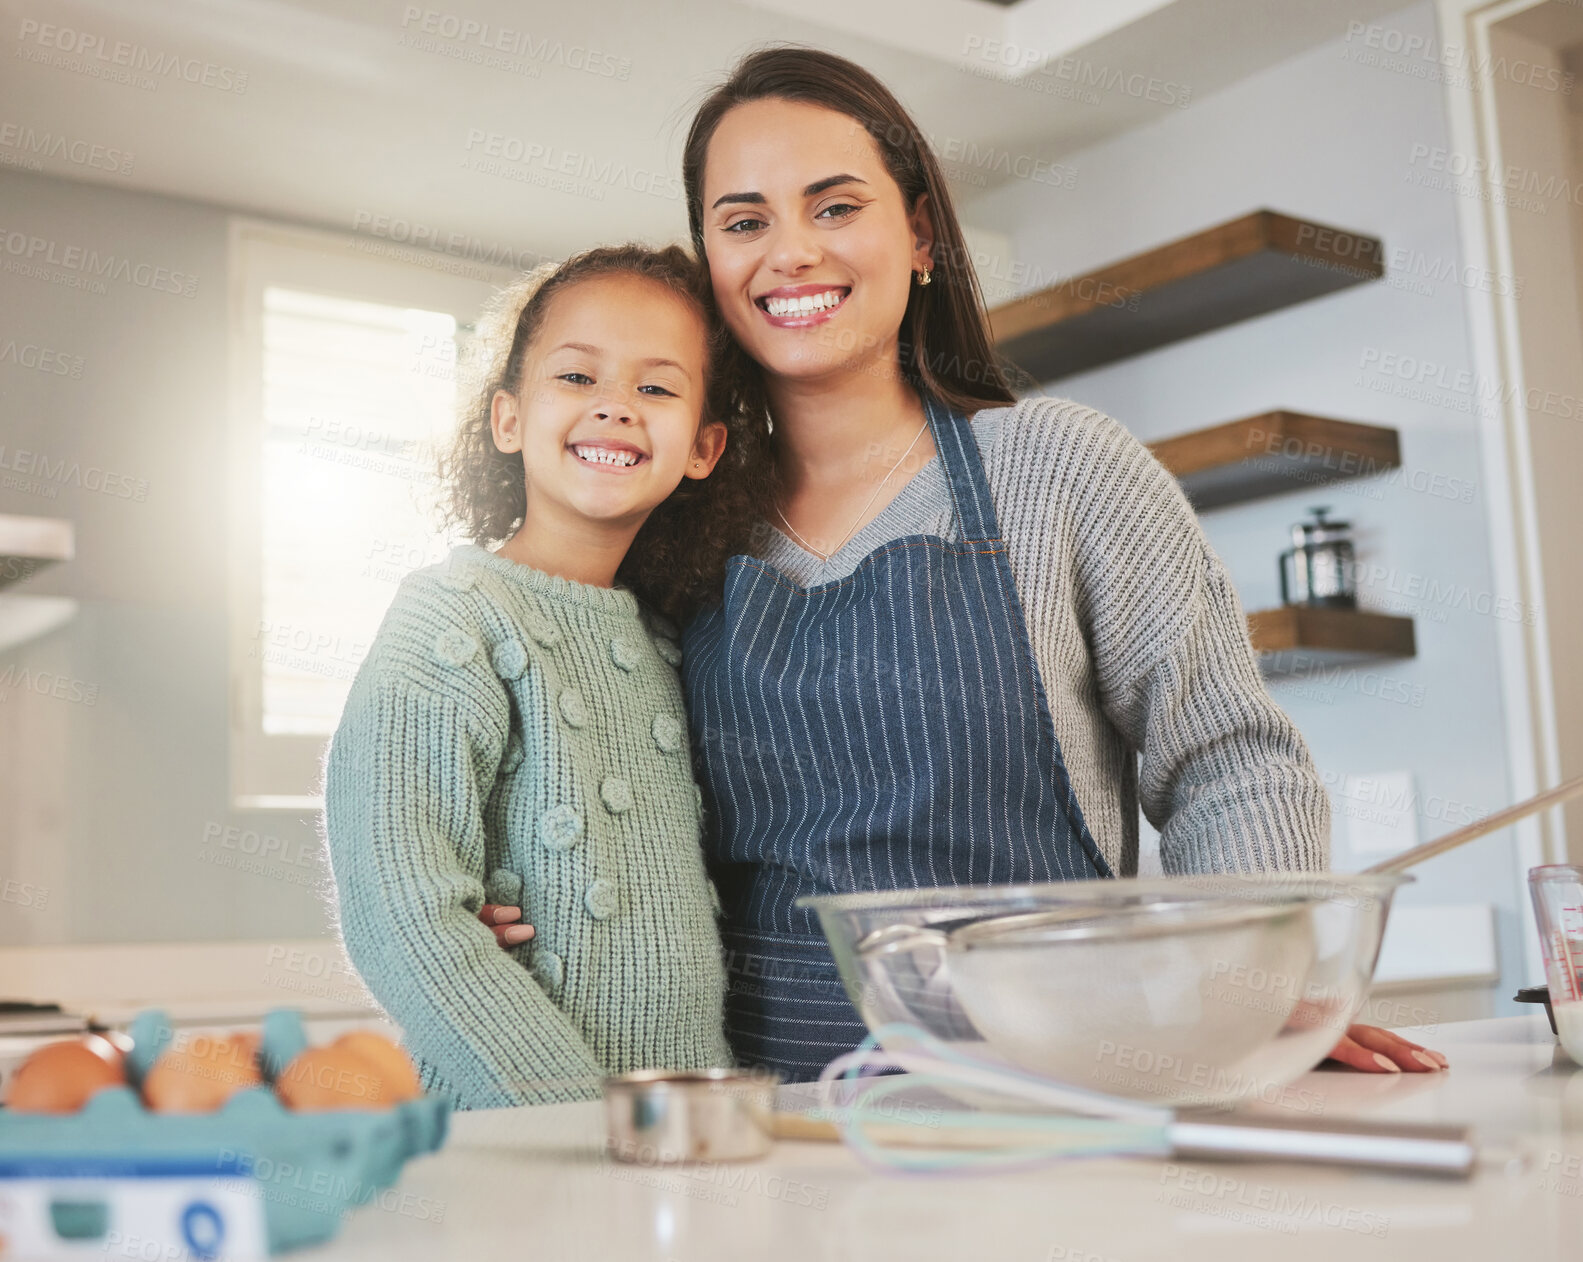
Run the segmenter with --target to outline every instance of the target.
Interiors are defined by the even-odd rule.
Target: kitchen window
[[[442,558],[451,544],[438,527],[435,455],[453,426],[457,352],[477,311],[508,274],[435,255],[385,249],[388,244],[242,222],[233,230],[234,432],[232,482],[231,783],[238,808],[316,809],[323,752],[354,676],[403,575]]]

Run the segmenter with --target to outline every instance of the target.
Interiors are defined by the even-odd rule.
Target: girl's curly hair
[[[592,249],[527,273],[498,293],[482,315],[464,356],[457,433],[440,461],[445,521],[482,545],[506,540],[519,528],[527,511],[523,453],[501,453],[492,440],[491,415],[494,393],[519,389],[524,360],[554,294],[594,278],[616,274],[635,275],[662,285],[692,306],[706,327],[706,389],[700,425],[719,419],[727,425],[726,449],[709,477],[686,479],[648,515],[615,576],[651,608],[683,623],[704,605],[722,597],[726,558],[746,550],[769,481],[768,425],[762,411],[743,407],[744,362],[718,315],[705,272],[685,249],[675,245],[657,249],[631,243]]]

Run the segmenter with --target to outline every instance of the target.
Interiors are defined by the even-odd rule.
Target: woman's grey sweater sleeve
[[[1264,687],[1236,591],[1175,480],[1139,442],[1111,419],[1092,412],[1083,437],[1090,476],[1075,494],[1079,615],[1087,630],[1102,705],[1108,718],[1140,754],[1139,796],[1144,815],[1159,830],[1162,867],[1171,874],[1225,871],[1322,870],[1328,866],[1330,818],[1329,800],[1301,734]]]

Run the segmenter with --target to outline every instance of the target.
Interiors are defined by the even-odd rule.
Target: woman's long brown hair
[[[850,117],[873,139],[910,212],[925,194],[935,233],[931,284],[912,287],[899,336],[898,358],[903,380],[966,413],[1016,402],[1003,365],[991,342],[982,296],[942,170],[922,133],[892,93],[871,73],[843,57],[817,49],[782,45],[759,50],[741,59],[726,81],[705,99],[693,119],[684,150],[683,173],[691,237],[698,257],[708,266],[703,233],[702,179],[709,143],[722,118],[735,106],[764,98],[815,104]],[[748,404],[755,409],[763,406],[761,386],[758,399]]]

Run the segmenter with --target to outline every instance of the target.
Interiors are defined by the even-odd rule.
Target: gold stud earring
[[[930,268],[925,268],[916,275],[917,282],[920,287],[930,285],[932,278],[932,272]]]

